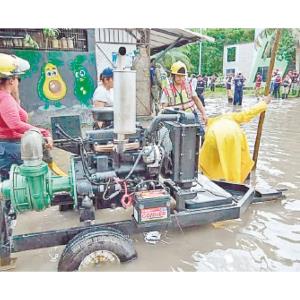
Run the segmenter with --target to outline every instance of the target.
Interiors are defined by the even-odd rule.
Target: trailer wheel
[[[130,261],[136,258],[137,254],[134,248],[132,241],[120,231],[112,228],[105,227],[100,229],[92,229],[84,231],[74,237],[66,246],[60,258],[58,266],[58,271],[87,271],[91,270],[91,267],[99,267],[110,264],[117,264]]]

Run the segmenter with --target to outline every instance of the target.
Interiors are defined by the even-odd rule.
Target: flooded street
[[[144,243],[143,234],[132,237],[138,254],[138,259],[130,263],[114,267],[113,271],[300,271],[300,152],[300,99],[273,100],[266,115],[256,174],[252,178],[252,184],[259,186],[281,188],[287,188],[286,199],[251,205],[241,219],[216,223],[204,226],[173,232],[162,233],[161,241],[156,245]],[[78,226],[78,216],[76,212],[60,213],[57,207],[53,207],[40,213],[32,212],[26,213],[18,217],[15,234],[25,233],[43,230]],[[60,253],[64,247],[56,247],[13,254],[18,258],[16,271],[56,271]],[[208,116],[232,110],[225,99],[206,99]],[[251,151],[253,151],[258,119],[243,126],[247,134]],[[113,211],[108,211],[100,215],[101,220],[116,220],[128,213],[121,209]],[[256,103],[256,98],[245,98],[243,108]],[[57,155],[57,164],[66,163],[66,156]]]

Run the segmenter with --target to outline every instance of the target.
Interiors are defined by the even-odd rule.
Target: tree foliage
[[[283,29],[282,32],[281,38],[277,54],[277,59],[281,60],[285,60],[289,62],[294,60],[295,58],[296,48],[295,39],[295,35],[294,35],[292,30],[288,29]]]
[[[219,29],[208,29],[202,30],[202,33],[215,38],[215,42],[202,42],[202,56],[201,73],[209,75],[222,73],[223,59],[223,53],[224,45],[229,44],[233,44],[243,42],[250,42],[254,40],[254,29],[238,29],[240,28],[228,29],[221,28]],[[200,43],[195,43],[174,49],[166,53],[161,62],[168,71],[174,61],[180,60],[186,64],[187,68],[190,73],[198,74],[199,66],[199,51]],[[199,32],[199,29],[191,29],[194,31]]]
[[[255,29],[237,28],[209,28],[202,30],[202,33],[215,38],[215,42],[210,42],[206,41],[202,42],[201,59],[201,73],[206,75],[219,74],[223,74],[223,56],[224,46],[234,44],[241,43],[254,42]],[[169,70],[173,62],[180,60],[186,64],[188,69],[189,73],[198,74],[199,66],[199,51],[200,43],[195,43],[174,49],[166,53],[161,62],[166,69]],[[277,56],[277,59],[281,60],[284,59],[291,62],[295,57],[295,35],[297,34],[294,29],[284,29],[281,39]],[[274,29],[266,29],[263,33],[268,35],[274,33]],[[192,31],[199,32],[199,29],[193,28]]]
[[[179,48],[175,48],[167,52],[166,53],[159,62],[161,62],[164,67],[166,70],[170,70],[171,67],[173,63],[177,61],[181,61],[186,64],[188,71],[191,71],[193,67],[191,63],[187,49],[185,47],[181,47]]]
[[[296,46],[300,37],[300,29],[284,28],[286,29],[282,29],[282,32],[276,58],[281,61],[285,60],[290,63],[295,63],[296,51]],[[268,51],[270,52],[274,42],[275,38],[275,33],[276,29],[270,28],[265,28],[258,36],[255,41],[256,45],[261,46],[260,44],[260,40],[266,38],[266,37],[270,37],[271,43],[270,42]]]
[[[227,45],[241,43],[253,42],[254,38],[254,29],[249,29],[235,28],[231,29],[227,28],[220,28],[216,29],[206,29],[203,33],[207,35],[215,38],[215,42],[211,43],[206,41],[202,43],[202,57],[201,72],[208,75],[217,74],[222,74],[223,64],[223,56],[224,46]],[[192,62],[193,65],[198,65],[199,61],[199,57],[198,59]],[[190,47],[194,47],[197,45],[192,45]]]

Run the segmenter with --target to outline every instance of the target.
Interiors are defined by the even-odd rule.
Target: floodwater
[[[142,234],[132,237],[139,257],[134,261],[114,267],[113,271],[262,271],[300,271],[300,127],[300,98],[288,100],[274,100],[270,105],[265,120],[256,174],[252,178],[252,183],[258,186],[283,188],[287,188],[286,199],[251,205],[241,219],[228,221],[172,232],[163,232],[160,242],[154,245],[145,243]],[[70,212],[60,213],[56,206],[39,213],[33,212],[22,214],[18,219],[15,234],[77,226],[78,222],[78,216],[76,212]],[[64,247],[55,247],[13,254],[18,258],[15,271],[56,271],[60,253]],[[225,99],[207,99],[207,109],[208,115],[232,111],[232,107],[227,104]],[[98,212],[101,221],[109,221],[118,220],[128,213],[121,209]],[[247,134],[251,151],[253,148],[257,126],[257,119],[243,126]],[[55,156],[58,164],[65,164],[67,156],[58,151]],[[243,108],[256,103],[256,98],[245,98]]]

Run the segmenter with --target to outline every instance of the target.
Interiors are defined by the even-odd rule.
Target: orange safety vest
[[[167,86],[163,88],[163,91],[168,98],[168,107],[173,108],[178,108],[185,111],[194,111],[195,109],[195,104],[193,99],[192,98],[192,88],[191,84],[186,81],[182,83],[181,92],[180,94],[173,84],[174,83],[171,83]]]

